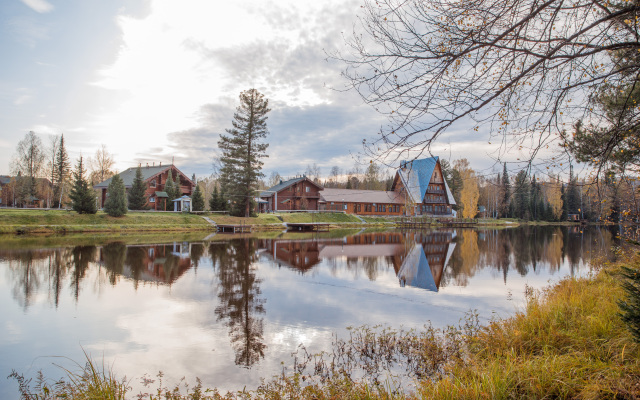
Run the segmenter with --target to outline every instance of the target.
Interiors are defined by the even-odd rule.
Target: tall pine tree
[[[108,196],[105,202],[104,211],[109,215],[113,217],[121,217],[127,213],[127,199],[125,185],[120,175],[116,174],[112,178],[108,186],[107,192]]]
[[[504,164],[502,178],[502,189],[503,197],[501,201],[501,208],[503,217],[508,217],[511,212],[511,187],[506,162]]]
[[[73,174],[74,179],[74,183],[70,193],[70,197],[72,201],[72,206],[73,210],[81,214],[85,213],[88,214],[95,214],[97,211],[96,199],[93,190],[89,187],[89,183],[84,176],[85,173],[82,156],[80,158]]]
[[[265,176],[261,171],[263,163],[261,159],[267,157],[266,150],[269,144],[261,142],[266,138],[268,132],[266,122],[269,109],[267,99],[255,89],[250,89],[240,94],[240,104],[237,108],[232,123],[233,128],[226,131],[229,135],[222,135],[218,143],[218,148],[222,151],[221,183],[222,190],[230,196],[232,201],[231,215],[249,217],[254,209],[253,202],[253,197],[257,188],[258,180]]]
[[[64,202],[64,198],[66,194],[66,187],[70,171],[70,167],[69,158],[64,143],[63,133],[60,138],[60,142],[58,148],[54,170],[56,185],[54,194],[55,196],[55,201],[60,209]]]
[[[146,185],[143,178],[142,171],[141,167],[139,166],[136,171],[136,174],[131,187],[128,194],[128,205],[129,209],[134,210],[143,210],[147,208],[146,206],[147,202],[146,195]]]

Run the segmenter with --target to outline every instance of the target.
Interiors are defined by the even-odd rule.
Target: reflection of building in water
[[[185,242],[175,242],[171,244],[143,245],[136,245],[122,246],[121,251],[125,252],[122,258],[123,265],[119,268],[122,276],[138,281],[165,283],[171,284],[192,267],[192,261],[190,255],[192,244]],[[119,250],[114,246],[110,247],[104,246],[101,253],[100,261],[106,261],[115,258],[111,253]],[[110,265],[105,262],[105,264],[109,269]],[[113,266],[117,270],[117,266]]]
[[[454,232],[437,231],[428,233],[414,232],[409,233],[393,232],[367,233],[336,239],[320,239],[290,240],[268,239],[262,240],[261,247],[280,265],[284,265],[304,273],[310,270],[324,260],[341,259],[348,261],[362,262],[369,259],[384,258],[393,266],[402,286],[408,285],[436,291],[439,287],[445,265],[456,244],[450,244],[455,236]]]
[[[408,253],[399,267],[395,263],[396,271],[401,287],[407,285],[433,291],[438,291],[446,265],[455,247],[455,243],[451,243],[455,236],[455,231],[435,231],[437,232],[418,233],[415,238],[416,244]]]

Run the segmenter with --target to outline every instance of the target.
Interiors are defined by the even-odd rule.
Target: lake
[[[142,389],[141,378],[163,372],[163,381],[172,386],[185,376],[192,385],[199,376],[205,386],[225,390],[254,389],[261,380],[280,373],[292,363],[291,355],[301,343],[310,351],[329,350],[334,334],[345,335],[347,327],[362,325],[419,328],[429,321],[437,328],[457,323],[471,310],[477,310],[483,323],[494,317],[507,317],[524,308],[527,288],[540,289],[566,276],[582,276],[590,273],[590,260],[607,256],[610,246],[618,244],[615,231],[597,228],[544,226],[503,229],[448,229],[429,231],[376,231],[340,230],[323,233],[266,233],[255,236],[211,235],[118,236],[0,237],[0,377],[7,377],[13,369],[31,378],[40,370],[53,380],[65,375],[57,365],[73,368],[73,361],[84,363],[83,350],[129,379],[136,393]],[[0,378],[0,399],[18,398],[16,381]]]

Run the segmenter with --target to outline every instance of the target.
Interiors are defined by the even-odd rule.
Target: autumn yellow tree
[[[462,216],[465,218],[473,218],[477,213],[477,208],[479,196],[478,180],[474,170],[470,166],[468,160],[464,159],[459,159],[454,162],[454,168],[459,172],[463,186],[460,194],[460,198],[462,209]]]
[[[561,188],[561,184],[556,177],[550,176],[550,180],[544,184],[544,189],[546,200],[551,208],[555,219],[560,219],[562,214],[563,204]]]

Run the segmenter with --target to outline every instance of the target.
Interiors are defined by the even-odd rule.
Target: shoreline
[[[0,234],[27,235],[89,233],[150,233],[173,232],[177,233],[198,232],[215,232],[217,227],[207,220],[211,220],[217,224],[225,224],[249,226],[255,232],[278,231],[286,230],[285,223],[328,223],[329,230],[352,228],[429,229],[447,227],[462,227],[457,220],[454,224],[439,223],[436,219],[426,219],[416,227],[406,226],[400,217],[391,218],[362,216],[361,218],[349,214],[337,213],[301,213],[261,214],[256,217],[248,218],[234,217],[212,213],[195,214],[164,212],[141,212],[131,211],[124,216],[118,218],[110,217],[101,211],[94,215],[81,214],[64,210],[13,209],[0,209]],[[510,219],[480,219],[466,221],[464,226],[482,229],[503,229],[525,225],[538,226],[550,225],[555,226],[580,226],[579,223],[567,222],[517,221]]]

